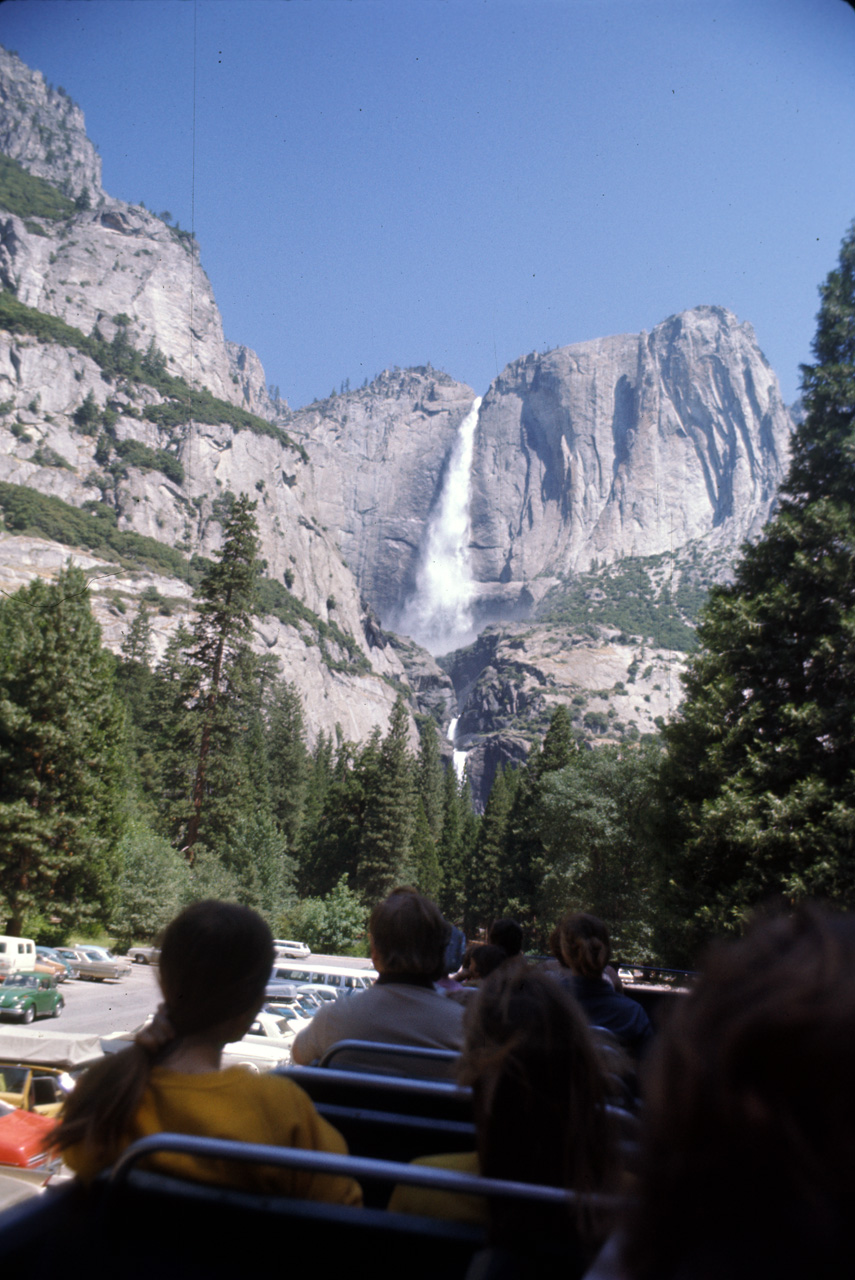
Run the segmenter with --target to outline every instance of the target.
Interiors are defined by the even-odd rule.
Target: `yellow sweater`
[[[391,1212],[408,1213],[453,1220],[486,1226],[488,1222],[487,1201],[482,1197],[412,1185],[398,1184],[393,1192],[388,1207]],[[455,1173],[480,1174],[477,1152],[463,1152],[417,1158],[411,1163],[439,1168]]]
[[[217,1072],[186,1074],[155,1066],[141,1104],[123,1144],[123,1148],[143,1137],[163,1131],[336,1153],[347,1154],[347,1145],[336,1129],[319,1116],[307,1094],[292,1082],[276,1075],[255,1074],[237,1065]],[[353,1179],[259,1165],[204,1159],[167,1153],[146,1162],[161,1171],[192,1180],[314,1200],[355,1205],[362,1204],[361,1188]],[[91,1181],[108,1163],[80,1143],[65,1151],[64,1160],[85,1181]]]

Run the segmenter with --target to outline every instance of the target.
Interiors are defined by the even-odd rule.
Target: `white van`
[[[4,978],[9,974],[22,971],[34,971],[37,961],[37,957],[34,940],[20,937],[0,935],[0,977]]]
[[[298,961],[282,962],[278,961],[274,964],[271,974],[270,982],[282,981],[323,985],[339,988],[343,991],[357,991],[371,987],[378,976],[377,971],[372,968],[349,966],[342,966],[316,961],[302,963]]]

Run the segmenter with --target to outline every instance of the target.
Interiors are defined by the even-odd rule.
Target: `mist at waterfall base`
[[[443,487],[438,501],[429,519],[416,577],[415,590],[392,624],[395,631],[409,636],[435,656],[443,654],[472,643],[479,634],[471,615],[476,586],[471,575],[469,552],[470,526],[469,511],[471,470],[475,437],[481,400],[479,396],[462,422],[453,446]]]

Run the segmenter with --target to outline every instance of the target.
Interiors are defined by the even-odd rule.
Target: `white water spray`
[[[454,745],[459,717],[454,717],[451,721],[447,733],[447,739],[452,745],[453,766],[459,783],[463,783],[465,771],[467,754],[466,751],[454,749]]]
[[[453,447],[440,499],[431,515],[416,578],[416,590],[405,605],[395,629],[411,636],[420,644],[434,654],[441,654],[471,642],[475,637],[471,614],[471,606],[474,590],[469,561],[470,520],[469,515],[470,479],[475,433],[481,401],[479,396],[462,422]]]

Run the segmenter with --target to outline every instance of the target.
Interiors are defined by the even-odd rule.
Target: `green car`
[[[55,979],[49,975],[35,973],[17,972],[9,975],[0,987],[0,1017],[16,1019],[25,1023],[31,1023],[36,1016],[49,1016],[58,1017],[64,1005],[64,1001],[56,986]]]

